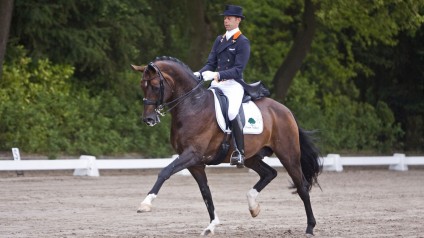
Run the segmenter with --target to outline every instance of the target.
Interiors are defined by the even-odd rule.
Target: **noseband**
[[[156,106],[155,111],[158,115],[164,116],[166,112],[170,111],[186,98],[203,84],[204,81],[202,77],[201,79],[197,85],[189,91],[183,95],[169,102],[164,103],[164,80],[168,83],[165,79],[162,73],[157,65],[156,65],[152,62],[150,62],[143,73],[143,80],[141,81],[149,81],[158,77],[159,77],[159,87],[160,85],[159,92],[159,99],[157,100],[153,100],[145,98],[143,98],[143,104],[146,105],[154,105]],[[145,80],[145,75],[149,68],[149,67],[153,68],[157,73],[157,76],[147,80]],[[162,111],[166,108],[164,107],[168,107],[170,108],[165,112]],[[174,104],[173,106],[169,107],[172,104]]]

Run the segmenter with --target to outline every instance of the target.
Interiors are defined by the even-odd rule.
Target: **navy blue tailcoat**
[[[233,79],[239,81],[243,79],[243,72],[248,62],[250,55],[250,42],[240,31],[235,34],[228,40],[227,40],[225,35],[219,35],[216,39],[214,43],[206,64],[199,72],[201,73],[205,71],[214,71],[219,72],[220,76],[220,80]]]

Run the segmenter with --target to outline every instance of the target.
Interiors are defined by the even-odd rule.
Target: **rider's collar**
[[[239,36],[241,33],[241,32],[238,27],[230,31],[228,31],[222,36],[227,38],[225,39],[228,40],[233,36],[233,40],[236,40]]]

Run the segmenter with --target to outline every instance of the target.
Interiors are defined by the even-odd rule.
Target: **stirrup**
[[[244,156],[237,150],[236,150],[231,154],[230,161],[230,165],[236,165],[238,169],[239,168],[244,168]]]

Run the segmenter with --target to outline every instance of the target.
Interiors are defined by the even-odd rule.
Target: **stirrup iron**
[[[238,169],[239,168],[244,168],[244,158],[243,158],[244,156],[237,150],[236,150],[231,154],[230,161],[230,165],[236,165]]]

